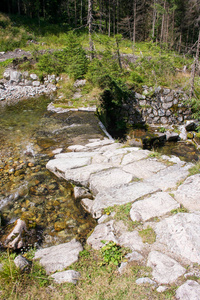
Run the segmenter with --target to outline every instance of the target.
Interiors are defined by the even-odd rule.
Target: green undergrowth
[[[81,276],[76,285],[68,283],[57,284],[45,274],[44,269],[36,261],[32,261],[31,269],[24,273],[18,270],[14,265],[13,261],[16,254],[1,253],[0,262],[4,265],[3,269],[0,273],[0,299],[29,299],[33,300],[38,299],[51,299],[102,300],[107,299],[111,300],[116,299],[120,300],[125,299],[129,300],[136,299],[173,299],[175,293],[175,289],[170,287],[165,293],[157,293],[150,284],[138,285],[135,282],[138,278],[145,277],[151,278],[151,268],[131,262],[121,276],[117,270],[119,265],[124,259],[124,255],[127,253],[128,249],[119,246],[112,242],[108,242],[99,251],[91,249],[89,245],[85,245],[84,250],[80,252],[78,261],[73,264],[68,268],[80,272]],[[26,253],[26,257],[32,260],[34,252],[35,251],[31,250]]]

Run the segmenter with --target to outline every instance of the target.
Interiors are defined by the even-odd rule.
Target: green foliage
[[[106,244],[106,245],[101,248],[101,252],[103,259],[103,264],[107,265],[112,264],[116,265],[117,266],[119,265],[125,255],[127,254],[127,250],[119,245],[112,241],[111,241]],[[100,241],[105,244],[107,242],[105,241]]]
[[[166,132],[166,128],[164,127],[160,127],[159,130],[159,132],[163,133]]]
[[[86,52],[85,52],[74,34],[69,33],[65,40],[66,44],[64,49],[56,51],[52,53],[47,53],[39,57],[39,61],[37,65],[39,70],[47,74],[56,74],[67,73],[71,77],[75,79],[75,80],[83,77],[87,70],[88,64],[88,60],[86,56]]]
[[[181,204],[179,208],[172,210],[171,209],[171,214],[184,213],[188,213],[188,209],[186,208]]]
[[[144,82],[143,78],[142,77],[138,72],[134,71],[133,70],[130,74],[129,79],[132,83],[139,84]]]

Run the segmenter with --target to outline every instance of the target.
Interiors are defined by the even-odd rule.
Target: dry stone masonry
[[[199,266],[200,262],[200,239],[199,235],[200,221],[200,216],[198,192],[200,184],[199,179],[199,174],[190,176],[189,170],[194,164],[182,161],[176,157],[163,156],[159,159],[152,156],[150,151],[134,147],[127,147],[108,139],[91,141],[84,146],[78,145],[69,148],[67,153],[56,154],[54,158],[47,163],[47,168],[57,176],[65,179],[76,185],[74,192],[76,197],[87,211],[91,213],[94,218],[98,219],[98,224],[87,240],[87,244],[97,250],[104,246],[103,241],[112,241],[122,246],[128,247],[132,252],[127,256],[127,261],[120,266],[118,273],[122,274],[132,260],[152,268],[152,281],[142,277],[137,284],[153,284],[159,292],[163,292],[172,284],[180,286],[176,294],[176,299],[190,299],[181,295],[188,295],[193,287],[194,299],[198,299],[199,285],[195,280],[188,280],[190,276],[200,276]],[[138,226],[128,229],[122,220],[116,220],[114,211],[108,216],[104,213],[104,209],[122,204],[131,203],[130,218],[134,222],[138,222]],[[140,232],[149,228],[153,229],[156,237],[152,244],[143,241]],[[49,251],[48,255],[47,263],[51,262],[50,256],[55,262],[58,251]],[[48,274],[57,270],[47,266]],[[184,204],[187,208],[181,213]],[[40,257],[36,251],[36,258]],[[66,276],[61,274],[61,279]],[[78,245],[78,251],[82,248]],[[48,251],[44,249],[39,251]]]

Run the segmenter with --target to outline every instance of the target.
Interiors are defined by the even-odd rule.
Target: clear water
[[[50,245],[68,241],[75,237],[84,240],[86,236],[95,225],[94,221],[82,208],[74,199],[72,186],[68,183],[57,178],[47,170],[45,166],[48,160],[53,157],[53,149],[62,148],[65,152],[68,146],[76,143],[83,144],[92,138],[102,138],[103,136],[98,124],[98,120],[94,113],[84,112],[71,112],[62,114],[50,113],[46,109],[50,99],[43,97],[36,99],[31,99],[22,101],[14,105],[0,108],[0,207],[3,223],[12,222],[18,218],[22,218],[28,221],[32,226],[36,226],[42,234],[43,240],[43,245]]]

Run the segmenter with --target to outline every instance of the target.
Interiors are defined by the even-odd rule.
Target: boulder
[[[148,257],[147,266],[151,267],[153,271],[152,270],[153,279],[160,284],[170,284],[176,281],[178,277],[182,276],[185,272],[186,270],[177,262],[173,259],[166,255],[160,252],[156,251],[151,251]]]
[[[189,280],[187,281],[177,289],[176,294],[176,299],[181,300],[199,300],[200,298],[200,286],[196,281],[192,280]]]
[[[200,238],[199,234],[200,222],[200,213],[179,213],[175,215],[167,218],[161,221],[155,225],[154,229],[156,233],[156,240],[161,243],[165,245],[171,252],[177,255],[189,260],[191,262],[200,264]]]
[[[57,271],[61,271],[72,264],[78,260],[79,252],[83,250],[82,244],[74,239],[73,240],[67,243],[62,244],[55,246],[38,250],[36,251],[34,259],[40,259],[40,263],[45,269],[47,274],[49,274]]]
[[[200,174],[196,174],[187,178],[183,183],[183,184],[179,186],[177,190],[174,194],[177,201],[189,210],[194,211],[200,211],[200,196],[199,198],[200,190]]]
[[[38,76],[36,74],[32,73],[31,75],[30,73],[30,78],[33,80],[38,80]]]
[[[132,204],[132,207],[130,211],[130,216],[133,221],[145,221],[149,219],[154,217],[158,217],[164,215],[174,209],[176,209],[181,206],[167,193],[163,192],[158,192],[144,199],[145,200],[138,201]]]
[[[71,283],[76,284],[81,275],[79,272],[72,270],[66,270],[68,271],[58,272],[56,273],[51,275],[50,277],[54,279],[55,282],[59,284],[67,282]]]
[[[20,82],[22,77],[22,73],[14,70],[10,70],[10,83],[19,83]]]
[[[19,268],[21,270],[25,270],[29,269],[29,268],[31,265],[29,261],[24,257],[22,255],[18,255],[14,260],[14,262],[17,268]]]
[[[87,244],[91,246],[93,249],[98,250],[100,249],[105,245],[100,241],[104,240],[109,242],[110,241],[114,241],[112,242],[118,243],[118,241],[114,233],[114,229],[113,225],[114,221],[113,220],[106,223],[97,225],[94,230],[93,232],[87,240]]]

